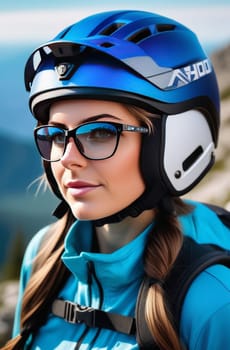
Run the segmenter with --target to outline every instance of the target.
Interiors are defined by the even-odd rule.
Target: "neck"
[[[108,224],[98,227],[96,227],[96,234],[98,242],[99,250],[102,253],[110,253],[118,249],[127,244],[131,241],[137,236],[153,221],[154,215],[154,210],[147,210],[143,212],[137,217],[127,217],[123,220],[121,222]]]

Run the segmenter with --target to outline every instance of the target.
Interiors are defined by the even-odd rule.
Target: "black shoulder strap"
[[[221,221],[228,227],[230,228],[230,212],[224,208],[219,206],[207,203],[202,203],[205,205],[210,209],[216,213]]]
[[[176,264],[166,281],[165,286],[165,290],[167,294],[170,298],[170,305],[175,321],[175,325],[179,331],[179,326],[181,311],[184,299],[190,285],[195,278],[204,270],[210,266],[216,264],[221,264],[230,267],[230,251],[221,249],[214,246],[196,243],[195,241],[188,237],[184,238],[184,243],[180,253],[176,261]]]
[[[177,258],[174,266],[164,284],[164,288],[171,312],[174,317],[175,327],[179,333],[179,325],[182,305],[189,286],[198,274],[208,267],[215,264],[222,264],[230,267],[230,251],[220,250],[222,249],[210,245],[198,244],[190,238],[186,236],[181,250]],[[144,313],[145,303],[149,286],[149,279],[145,278],[139,291],[138,299],[136,309],[136,318],[137,340],[140,345],[141,349],[157,349],[156,345],[145,321]]]

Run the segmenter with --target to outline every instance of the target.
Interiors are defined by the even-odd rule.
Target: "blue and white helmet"
[[[142,174],[146,184],[146,192],[125,211],[126,215],[137,215],[140,211],[156,206],[164,196],[179,196],[189,191],[203,178],[214,162],[214,150],[217,145],[219,126],[219,94],[215,75],[211,62],[203,50],[195,34],[185,26],[171,19],[157,14],[141,11],[122,10],[101,13],[90,16],[66,28],[52,40],[36,49],[30,57],[25,67],[25,80],[26,88],[30,93],[30,108],[35,118],[42,122],[48,119],[49,105],[56,100],[82,98],[117,101],[135,105],[162,116],[154,125],[155,131],[153,135],[143,137],[143,144],[140,161]],[[50,172],[48,178],[56,194],[60,195]]]

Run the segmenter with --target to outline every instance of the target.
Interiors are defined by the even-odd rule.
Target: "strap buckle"
[[[66,321],[73,324],[80,323],[85,323],[88,327],[101,328],[109,329],[115,331],[130,335],[135,334],[136,330],[135,324],[135,319],[129,316],[119,315],[121,314],[112,313],[97,309],[87,306],[83,306],[67,300],[60,299],[56,299],[52,304],[52,312],[54,315],[62,318]]]
[[[87,325],[91,327],[95,327],[95,311],[96,310],[91,307],[83,306],[68,301],[64,301],[65,305],[64,312],[64,318],[67,322],[72,323],[80,323],[84,322]]]

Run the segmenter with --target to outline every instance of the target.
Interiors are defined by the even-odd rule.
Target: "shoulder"
[[[222,265],[214,265],[203,271],[192,283],[185,298],[183,305],[180,324],[182,337],[189,349],[199,350],[206,349],[230,349],[230,334],[229,330],[230,308],[230,269]]]
[[[187,215],[180,216],[179,218],[182,228],[184,235],[188,236],[192,238],[199,243],[205,243],[214,244],[218,246],[226,249],[230,249],[230,227],[228,227],[222,222],[217,213],[206,205],[198,202],[185,200],[186,202],[192,206],[193,210]]]

